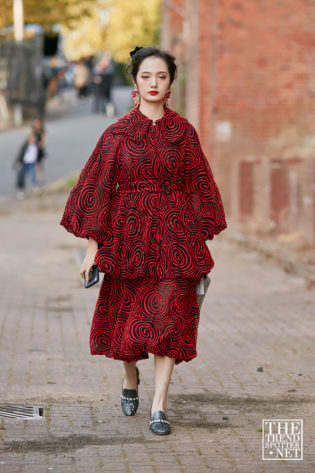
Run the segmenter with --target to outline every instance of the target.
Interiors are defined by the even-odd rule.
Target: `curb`
[[[70,187],[67,186],[67,182],[72,179],[76,179],[79,177],[80,171],[81,170],[77,170],[77,171],[71,173],[59,179],[53,181],[45,185],[44,185],[42,189],[44,193],[52,193],[64,191],[70,191]]]
[[[298,256],[294,250],[289,251],[281,248],[275,244],[260,240],[254,237],[246,237],[238,232],[233,235],[228,237],[229,241],[233,242],[244,249],[249,249],[257,252],[262,255],[267,259],[271,259],[281,266],[284,271],[289,274],[293,274],[302,277],[305,281],[307,290],[312,290],[315,286],[315,265],[308,264],[300,260]]]

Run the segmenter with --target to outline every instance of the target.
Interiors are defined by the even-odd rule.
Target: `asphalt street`
[[[48,155],[44,163],[45,180],[46,184],[80,170],[90,155],[99,137],[109,124],[116,121],[118,117],[127,112],[130,108],[132,98],[129,86],[123,87],[114,87],[113,94],[113,100],[116,106],[117,114],[111,118],[101,114],[92,113],[92,97],[87,98],[77,101],[72,91],[62,93],[59,98],[50,105],[46,127],[47,134],[46,138]],[[29,131],[29,125],[0,132],[0,203],[15,197],[15,172],[12,167],[18,151]]]

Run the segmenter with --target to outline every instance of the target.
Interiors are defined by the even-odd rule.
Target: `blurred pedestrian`
[[[90,71],[83,58],[81,58],[76,66],[75,65],[74,72],[74,86],[77,90],[77,95],[79,98],[88,96],[88,86],[90,75]]]
[[[38,155],[36,165],[36,170],[37,182],[39,186],[42,186],[44,181],[43,162],[44,158],[47,156],[46,147],[45,149],[46,135],[44,125],[42,119],[37,118],[32,121],[32,129],[35,135],[38,148]]]
[[[92,71],[92,77],[94,100],[93,107],[93,111],[97,113],[101,112],[110,116],[114,115],[112,111],[113,106],[111,94],[113,78],[114,71],[114,67],[112,62],[109,56],[104,56],[95,66]]]
[[[58,89],[59,81],[59,75],[58,77],[59,71],[58,62],[56,57],[52,57],[49,62],[48,75],[47,97],[48,100],[52,99],[56,94]]]
[[[106,105],[105,104],[106,110],[107,117],[108,116],[113,116],[115,112],[115,109],[113,101],[112,92],[114,73],[114,66],[113,62],[109,56],[108,55],[108,59],[107,64],[104,70],[103,77],[103,91],[105,99]]]
[[[29,134],[26,140],[23,144],[20,149],[14,166],[17,172],[16,182],[17,192],[17,198],[20,200],[24,199],[25,195],[25,179],[27,175],[29,175],[33,192],[37,194],[39,191],[36,174],[36,165],[38,158],[39,152],[39,148],[37,138],[35,132],[32,130]]]

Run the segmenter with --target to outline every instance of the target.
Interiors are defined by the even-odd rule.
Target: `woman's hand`
[[[80,274],[81,278],[85,278],[87,283],[89,281],[89,277],[90,271],[92,267],[95,263],[95,257],[98,250],[98,244],[94,239],[90,238],[89,238],[87,251],[84,259],[80,269]]]

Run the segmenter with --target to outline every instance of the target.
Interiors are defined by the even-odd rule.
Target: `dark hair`
[[[166,62],[168,69],[170,77],[170,85],[174,81],[177,71],[177,66],[175,63],[175,57],[166,51],[160,49],[156,47],[136,47],[135,50],[130,53],[130,55],[132,58],[131,64],[129,64],[126,70],[132,77],[136,83],[136,77],[138,73],[141,64],[144,59],[151,56],[158,57],[162,59]]]

